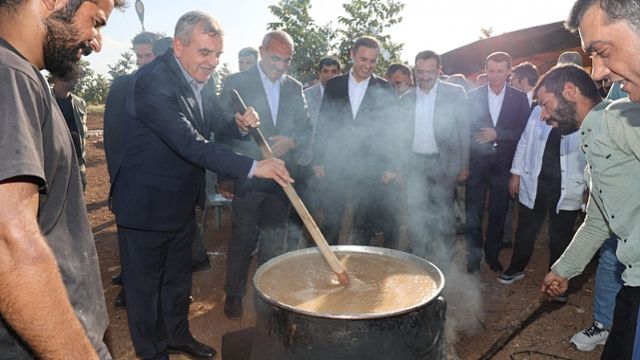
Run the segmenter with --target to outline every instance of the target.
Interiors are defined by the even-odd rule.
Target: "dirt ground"
[[[463,238],[458,236],[456,262],[461,270],[454,269],[447,275],[444,296],[448,304],[446,331],[448,359],[479,359],[498,340],[514,329],[531,313],[538,309],[525,325],[493,359],[565,359],[580,360],[599,359],[602,346],[591,352],[579,352],[568,343],[571,336],[591,323],[591,309],[595,262],[590,265],[582,276],[572,281],[568,303],[560,306],[546,301],[538,308],[540,282],[546,272],[548,253],[546,230],[542,230],[537,241],[533,258],[527,269],[525,279],[510,285],[503,285],[497,282],[496,275],[484,265],[478,274],[469,275],[464,271]],[[114,218],[106,206],[109,184],[103,148],[101,113],[92,113],[87,120],[90,132],[87,144],[88,166],[88,185],[86,193],[86,202],[99,256],[105,295],[111,323],[106,336],[106,341],[115,359],[136,359],[128,332],[126,311],[113,309],[113,301],[120,288],[110,283],[111,276],[119,272],[118,248]],[[192,295],[194,299],[190,309],[190,329],[197,339],[213,346],[221,353],[221,341],[223,334],[254,326],[256,316],[253,307],[253,288],[245,298],[245,314],[241,320],[229,320],[223,315],[226,244],[230,235],[230,212],[225,208],[220,229],[214,229],[213,211],[208,216],[205,243],[209,251],[212,268],[194,274]],[[500,260],[507,265],[512,249],[503,249]],[[183,359],[179,355],[171,359]]]

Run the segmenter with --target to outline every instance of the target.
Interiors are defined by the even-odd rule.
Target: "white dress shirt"
[[[490,86],[487,86],[488,92],[488,101],[489,109],[492,120],[493,125],[495,127],[498,120],[499,116],[501,110],[505,95],[506,83],[500,92],[500,93],[496,94],[491,90]]]
[[[280,93],[282,81],[282,76],[274,82],[265,75],[261,68],[259,64],[257,66],[260,76],[268,101],[272,119],[274,127],[277,126],[278,110],[279,107]]]
[[[416,90],[416,106],[415,111],[414,134],[412,150],[414,153],[423,154],[434,155],[438,153],[438,150],[434,130],[434,116],[437,87],[437,81],[428,94],[418,87]]]
[[[352,113],[353,118],[355,119],[360,106],[365,94],[371,77],[370,77],[363,81],[359,82],[358,83],[353,74],[352,70],[350,70],[349,75],[348,87],[349,95],[349,99],[351,107]]]

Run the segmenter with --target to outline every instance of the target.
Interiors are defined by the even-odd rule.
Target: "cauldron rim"
[[[269,303],[277,307],[308,316],[318,318],[356,320],[362,320],[386,318],[392,317],[408,313],[425,306],[433,301],[442,293],[445,283],[445,279],[443,274],[440,269],[430,262],[418,256],[397,250],[371,246],[349,245],[335,245],[330,247],[334,252],[341,253],[349,252],[364,253],[386,256],[408,261],[424,269],[434,280],[436,284],[436,290],[432,292],[430,297],[412,306],[394,311],[381,313],[337,314],[313,312],[295,307],[281,302],[266,294],[260,287],[258,282],[265,271],[276,264],[289,258],[310,254],[315,254],[320,252],[317,247],[313,247],[292,251],[281,255],[271,259],[258,268],[253,278],[254,287],[257,295]]]

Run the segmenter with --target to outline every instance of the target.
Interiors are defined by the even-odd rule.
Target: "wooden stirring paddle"
[[[325,238],[292,185],[283,188],[283,189],[288,198],[298,213],[309,233],[327,262],[336,275],[339,281],[343,285],[349,285],[349,280],[346,271],[334,253],[329,246]],[[252,128],[250,131],[254,139],[258,144],[262,154],[265,159],[274,157],[273,153],[270,147],[259,128]],[[233,88],[231,95],[238,112],[243,113],[247,110],[244,102],[237,91]]]

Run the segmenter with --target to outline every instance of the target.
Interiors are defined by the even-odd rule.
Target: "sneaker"
[[[598,345],[604,345],[606,341],[610,331],[607,329],[600,323],[594,320],[591,325],[586,329],[582,331],[577,333],[571,338],[570,343],[574,345],[578,350],[583,351],[591,351],[595,349]]]
[[[498,281],[502,284],[510,284],[514,282],[522,279],[526,276],[524,272],[518,272],[511,275],[506,272],[502,272],[498,277]]]

